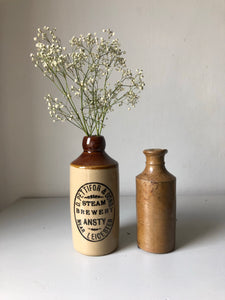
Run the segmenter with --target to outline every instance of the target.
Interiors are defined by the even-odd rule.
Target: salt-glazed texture
[[[136,177],[136,194],[137,216],[137,242],[139,247],[146,251],[154,253],[166,253],[174,250],[175,246],[176,211],[176,178],[166,170],[164,162],[164,156],[168,151],[164,149],[149,149],[143,151],[146,156],[146,166],[143,172]]]
[[[79,252],[86,255],[96,256],[108,254],[116,249],[118,245],[119,229],[119,190],[118,163],[108,156],[105,152],[105,141],[103,136],[93,136],[91,137],[84,137],[83,142],[83,146],[84,152],[74,161],[70,164],[70,199],[71,219],[73,240],[74,248]]]

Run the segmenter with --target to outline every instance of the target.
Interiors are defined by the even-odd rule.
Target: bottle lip
[[[151,149],[147,149],[143,150],[143,152],[145,155],[158,156],[165,155],[168,151],[167,149],[153,148],[149,148]]]

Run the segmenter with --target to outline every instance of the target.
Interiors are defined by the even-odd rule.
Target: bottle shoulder
[[[160,170],[149,172],[148,173],[145,169],[143,172],[136,176],[137,181],[139,180],[143,181],[158,182],[167,182],[176,181],[176,177],[169,172],[165,169],[164,170]]]
[[[118,162],[113,159],[104,151],[88,152],[84,151],[81,155],[70,164],[72,167],[83,168],[89,168],[93,169],[100,168],[105,168],[118,167]]]

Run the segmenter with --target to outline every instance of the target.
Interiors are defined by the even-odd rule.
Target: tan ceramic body
[[[167,150],[156,149],[152,150],[144,150],[146,157],[146,167],[144,171],[136,177],[136,194],[137,216],[137,239],[138,247],[146,251],[154,253],[166,253],[174,250],[175,246],[176,213],[176,178],[165,169],[164,162],[164,156]]]
[[[79,252],[86,255],[95,256],[105,255],[112,252],[118,247],[119,231],[119,187],[118,164],[103,151],[86,151],[84,158],[84,153],[70,165],[70,201],[71,221],[73,241],[74,248]],[[88,222],[95,222],[95,225],[82,225]],[[109,195],[108,199],[112,202],[107,201],[105,195]],[[109,212],[109,202],[112,205]],[[101,200],[105,203],[100,205]],[[98,202],[100,206],[95,206]],[[96,225],[97,220],[99,223]]]

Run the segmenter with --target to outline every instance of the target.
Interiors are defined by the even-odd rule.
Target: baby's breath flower
[[[111,38],[116,34],[112,30],[108,29],[103,29],[104,37],[97,37],[96,33],[89,33],[85,36],[80,34],[78,37],[73,36],[69,41],[72,51],[66,54],[66,47],[62,46],[60,39],[55,34],[56,29],[43,26],[43,29],[38,28],[36,37],[34,37],[36,49],[36,54],[31,53],[30,55],[35,67],[37,67],[42,71],[44,76],[50,79],[63,95],[62,99],[54,98],[49,94],[44,98],[47,104],[50,116],[54,122],[59,121],[63,122],[67,121],[81,129],[88,135],[96,134],[100,135],[105,123],[107,113],[113,110],[114,105],[122,106],[124,103],[128,104],[128,110],[135,106],[139,97],[140,91],[144,88],[143,73],[142,69],[136,69],[136,73],[133,74],[127,67],[125,58],[123,56],[126,52],[122,50],[118,39]]]

